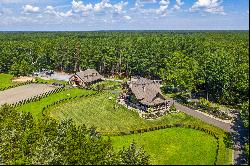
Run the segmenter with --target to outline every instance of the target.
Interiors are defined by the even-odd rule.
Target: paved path
[[[57,87],[50,86],[45,84],[26,84],[28,85],[21,86],[14,88],[9,89],[2,91],[0,91],[0,106],[6,103],[10,104],[15,103],[19,101],[34,97],[34,96],[42,94],[46,92],[48,92],[53,90]]]
[[[177,110],[181,111],[196,118],[201,119],[203,121],[204,121],[209,124],[213,125],[222,129],[225,131],[230,132],[234,132],[234,130],[232,128],[233,124],[229,123],[226,123],[222,121],[220,121],[216,119],[206,115],[202,113],[195,110],[194,110],[182,105],[179,103],[175,101],[174,102],[174,104]],[[173,101],[173,100],[171,101],[172,103]]]

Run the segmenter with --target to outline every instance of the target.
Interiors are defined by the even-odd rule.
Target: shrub
[[[207,109],[211,108],[211,103],[207,100],[204,98],[200,98],[199,102],[199,106],[202,108]]]
[[[170,107],[169,111],[170,113],[174,113],[178,111],[177,110],[174,104],[173,103]]]

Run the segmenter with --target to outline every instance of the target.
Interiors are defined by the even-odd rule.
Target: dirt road
[[[27,85],[21,86],[14,88],[9,89],[4,91],[0,91],[0,106],[6,103],[9,104],[10,104],[26,99],[31,98],[37,95],[54,90],[56,88],[45,84],[29,84]]]

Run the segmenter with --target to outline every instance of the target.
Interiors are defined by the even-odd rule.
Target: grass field
[[[13,78],[13,75],[8,74],[4,74],[0,73],[0,88],[2,88],[10,86],[14,84],[16,84],[10,80]]]
[[[63,103],[58,105],[54,107],[50,110],[50,115],[54,118],[58,120],[71,118],[78,124],[84,124],[89,127],[95,125],[98,131],[109,132],[126,131],[144,128],[160,125],[169,124],[180,123],[197,125],[205,127],[211,127],[211,126],[199,120],[180,112],[176,114],[170,114],[156,120],[145,120],[139,117],[138,113],[133,110],[129,110],[125,107],[116,103],[117,94],[114,94],[106,92],[103,92],[98,95],[72,101],[67,103]],[[221,130],[214,127],[215,132],[221,132]]]
[[[85,94],[89,94],[93,92],[94,91],[80,89],[76,88],[72,89],[70,89],[54,94],[51,95],[45,98],[44,98],[39,101],[29,103],[21,106],[17,108],[17,110],[27,112],[31,112],[33,115],[36,120],[42,116],[42,108],[46,106],[47,105],[59,100],[66,98],[78,96]]]
[[[67,119],[72,118],[75,123],[79,125],[84,124],[88,127],[94,126],[97,127],[97,131],[112,133],[112,132],[125,131],[140,129],[159,125],[172,124],[178,123],[189,124],[202,127],[214,132],[220,135],[220,148],[218,160],[220,164],[231,164],[231,155],[232,151],[226,148],[223,142],[222,136],[224,135],[224,132],[220,129],[207,124],[200,120],[187,115],[183,113],[170,114],[156,120],[145,120],[140,118],[137,112],[128,109],[123,106],[116,104],[115,100],[118,94],[107,93],[109,92],[104,92],[98,95],[71,101],[72,102],[63,103],[51,108],[50,112],[50,116],[58,120]],[[188,148],[182,151],[185,151],[191,153]],[[150,147],[146,150],[151,153]],[[191,139],[192,135],[190,135],[190,138],[186,138],[187,139]],[[208,138],[211,138],[210,135],[207,135]],[[175,135],[179,133],[171,133]],[[123,136],[126,137],[132,137],[130,136]],[[129,139],[128,142],[132,142]],[[205,141],[204,144],[208,144]],[[164,163],[165,161],[159,161]],[[202,155],[204,153],[199,153]]]
[[[150,157],[150,164],[171,165],[169,164],[176,165],[213,165],[215,160],[217,143],[215,138],[203,132],[191,129],[183,128],[170,128],[168,129],[158,130],[140,134],[127,135],[123,136],[117,136],[111,137],[113,144],[114,148],[118,150],[125,146],[128,147],[133,140],[137,144],[137,148],[143,146],[144,149]]]

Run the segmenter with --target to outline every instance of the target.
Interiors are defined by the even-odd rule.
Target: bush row
[[[12,106],[10,107],[14,107],[14,108],[22,105],[27,104],[31,102],[34,102],[39,101],[43,98],[50,96],[50,95],[58,93],[63,91],[66,90],[65,88],[61,87],[59,88],[57,88],[53,90],[39,95],[23,100],[20,101],[10,105]]]
[[[43,106],[42,113],[44,116],[48,113],[46,112],[47,108],[48,108],[55,105],[59,104],[66,101],[78,98],[79,99],[85,97],[87,97],[99,94],[99,92],[94,92],[94,93],[79,95],[81,96],[70,97],[59,100],[47,105],[44,107]]]
[[[168,128],[181,127],[193,129],[201,131],[206,133],[212,136],[216,139],[217,144],[216,153],[214,164],[215,165],[216,165],[218,157],[219,149],[219,136],[213,132],[207,129],[205,129],[201,127],[197,126],[187,125],[180,123],[177,124],[169,125],[158,126],[146,128],[143,129],[131,130],[127,132],[98,132],[102,135],[111,136],[119,136],[135,134],[141,133],[148,132],[156,130],[164,129]]]
[[[213,132],[207,129],[202,128],[198,126],[198,127],[190,125],[186,125],[181,123],[177,123],[179,124],[165,125],[152,127],[141,129],[133,130],[126,132],[100,132],[100,134],[105,135],[110,135],[114,136],[115,135],[119,136],[126,135],[141,133],[148,132],[156,130],[164,129],[169,128],[178,127],[182,127],[189,128],[202,131],[213,136],[214,138],[215,136],[217,140],[218,138],[214,132]]]
[[[25,82],[16,84],[6,87],[0,88],[0,91],[3,91],[11,88],[15,88],[16,87],[25,85],[33,83],[32,81],[27,81]]]

